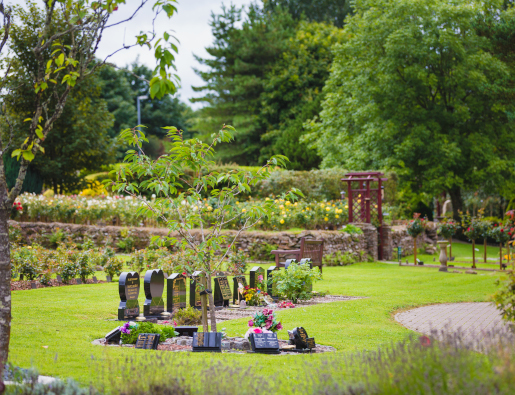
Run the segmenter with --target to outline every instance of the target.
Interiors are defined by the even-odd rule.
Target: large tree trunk
[[[453,218],[454,220],[459,222],[461,220],[459,212],[464,210],[463,209],[463,200],[460,187],[455,186],[448,191],[448,192],[451,198],[452,207],[453,211]]]
[[[8,359],[11,325],[11,274],[10,255],[9,230],[8,219],[9,221],[10,210],[4,207],[0,206],[0,382],[2,382],[4,366]],[[5,202],[7,198],[5,189],[0,192],[0,202]]]

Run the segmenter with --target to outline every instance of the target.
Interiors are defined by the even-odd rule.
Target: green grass
[[[315,285],[315,290],[328,291],[332,294],[366,297],[359,300],[331,303],[282,311],[278,314],[286,329],[303,326],[310,336],[314,336],[317,343],[334,346],[341,352],[368,349],[375,349],[379,345],[403,339],[410,332],[395,321],[392,314],[398,310],[434,303],[485,301],[495,290],[494,281],[499,277],[498,273],[487,272],[474,275],[442,273],[433,268],[412,268],[380,263],[362,263],[344,267],[324,267],[324,280]],[[13,312],[10,361],[18,366],[27,367],[34,365],[44,374],[65,378],[72,377],[84,384],[89,383],[95,375],[95,363],[129,355],[143,355],[144,351],[123,348],[92,346],[91,341],[104,335],[119,324],[115,320],[119,300],[117,283],[84,285],[13,292]],[[311,358],[315,360],[320,356],[284,356],[217,354],[176,353],[174,358],[187,360],[194,364],[208,359],[229,361],[243,367],[257,364],[255,369],[264,374],[280,372],[294,378],[298,358]],[[242,335],[246,330],[247,318],[221,324],[219,328],[225,327],[229,335]],[[140,305],[144,304],[143,286],[140,292]],[[288,338],[284,330],[278,333],[280,338]]]

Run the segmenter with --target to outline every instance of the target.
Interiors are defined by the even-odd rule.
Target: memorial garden
[[[447,3],[428,1],[264,0],[211,12],[212,41],[204,48],[209,57],[195,56],[195,72],[204,85],[193,88],[192,107],[180,98],[183,87],[178,64],[182,25],[174,25],[182,3],[175,0],[143,0],[137,7],[123,0],[26,2],[23,6],[0,0],[0,84],[0,342],[0,394],[250,394],[271,392],[290,394],[512,394],[515,383],[515,177],[512,33],[515,29],[512,5],[501,1]],[[122,65],[117,55],[145,50],[145,60]],[[196,15],[202,10],[182,7]]]

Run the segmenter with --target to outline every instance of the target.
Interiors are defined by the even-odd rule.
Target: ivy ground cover
[[[326,291],[336,295],[363,296],[363,299],[282,310],[278,314],[286,330],[302,325],[320,344],[335,346],[339,352],[376,349],[380,345],[403,339],[411,332],[393,320],[393,313],[398,310],[434,303],[486,301],[495,290],[494,282],[501,274],[491,272],[481,273],[477,275],[442,273],[433,268],[412,268],[380,263],[361,263],[349,266],[324,268],[324,279],[315,285],[315,290]],[[101,284],[39,289],[13,292],[13,314],[10,362],[22,367],[36,366],[42,374],[65,378],[72,377],[84,384],[94,381],[100,367],[109,361],[133,355],[142,356],[152,351],[93,346],[90,341],[102,337],[119,324],[115,319],[119,300],[117,283]],[[314,361],[320,356],[274,356],[260,355],[175,353],[174,358],[195,364],[223,361],[255,369],[263,374],[276,373],[295,376],[299,357]],[[242,319],[220,324],[230,336],[243,335],[247,329],[247,319]],[[279,332],[279,337],[286,340],[288,334],[284,330]],[[140,292],[140,305],[143,305],[143,292]]]

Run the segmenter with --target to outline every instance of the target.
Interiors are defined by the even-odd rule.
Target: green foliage
[[[110,257],[107,261],[103,266],[106,273],[106,274],[112,278],[116,275],[120,275],[123,269],[123,265],[124,263],[121,259],[114,257]]]
[[[246,253],[241,249],[233,249],[228,257],[228,270],[235,275],[240,275],[245,273],[247,269],[247,263],[248,257]]]
[[[512,271],[507,273],[507,278],[503,281],[497,279],[496,284],[499,287],[496,293],[491,298],[502,315],[502,318],[506,321],[511,322],[515,322],[515,273]]]
[[[125,228],[120,231],[121,238],[116,244],[117,247],[123,252],[132,252],[132,251],[134,247],[134,239],[132,235],[132,231],[126,228]]]
[[[443,237],[444,239],[448,239],[455,235],[458,230],[460,226],[452,220],[447,220],[449,221],[441,222],[438,227],[437,232],[437,233]]]
[[[342,228],[341,231],[351,234],[362,235],[363,233],[362,229],[352,224],[348,224]]]
[[[70,280],[76,277],[79,270],[78,265],[73,261],[66,261],[62,263],[61,263],[59,267],[59,272],[63,281],[63,283],[67,284]]]
[[[307,300],[311,299],[312,295],[311,291],[313,283],[321,279],[321,274],[319,268],[315,266],[312,270],[307,264],[300,265],[297,263],[291,263],[287,269],[274,272],[272,279],[277,291],[277,294],[291,300],[293,303],[297,303],[297,300]]]
[[[90,263],[90,259],[89,258],[90,254],[86,251],[81,253],[77,255],[76,261],[77,265],[77,275],[81,278],[84,283],[88,277],[94,274],[94,269]]]
[[[497,226],[492,227],[489,233],[489,236],[493,238],[497,243],[504,243],[508,241],[512,237],[512,233],[509,227],[505,227],[501,225]]]
[[[174,314],[173,318],[178,326],[186,326],[201,325],[201,318],[202,314],[200,310],[198,310],[191,306],[186,307],[188,308],[180,309]]]
[[[320,118],[310,124],[311,138],[323,160],[322,167],[340,166],[354,169],[393,168],[397,170],[404,190],[429,199],[443,191],[449,192],[455,216],[463,206],[461,189],[474,190],[487,183],[490,189],[501,188],[512,178],[515,167],[513,128],[513,75],[510,63],[492,53],[496,49],[487,37],[479,35],[476,29],[476,19],[514,20],[511,10],[501,11],[502,2],[494,0],[485,2],[473,1],[440,2],[431,0],[405,0],[385,2],[378,0],[357,0],[354,6],[355,13],[348,19],[343,31],[344,42],[336,46],[331,75],[324,88],[326,96]]]
[[[145,333],[149,333],[160,334],[160,342],[162,342],[169,338],[177,336],[179,334],[171,327],[161,327],[155,324],[148,322],[139,322],[130,327],[130,333],[128,334],[122,332],[121,339],[123,344],[136,344],[137,339],[140,334]]]
[[[344,266],[348,265],[353,264],[360,261],[360,255],[357,255],[349,251],[344,252],[340,251],[335,251],[334,253],[324,254],[322,259],[323,265],[328,266]]]
[[[279,8],[285,9],[297,20],[306,19],[310,21],[323,22],[327,22],[341,28],[343,25],[345,17],[352,12],[351,1],[347,0],[264,0],[264,11],[277,12]]]
[[[415,213],[415,218],[409,222],[407,226],[407,230],[408,234],[414,238],[423,233],[425,229],[426,224],[424,219],[419,217]]]
[[[66,236],[64,232],[59,228],[56,229],[56,230],[49,235],[46,235],[51,246],[55,247],[64,240]]]
[[[41,264],[38,258],[34,253],[31,248],[23,247],[18,249],[14,249],[11,253],[11,258],[12,272],[17,274],[22,275],[26,278],[31,281],[35,279],[41,272]]]
[[[268,261],[269,260],[274,260],[274,255],[270,253],[273,250],[277,250],[278,246],[274,244],[270,244],[265,242],[259,242],[255,243],[251,243],[248,248],[249,255],[251,259]]]
[[[43,180],[37,169],[37,167],[31,164],[28,168],[22,188],[21,193],[25,193],[25,192],[38,194],[42,192],[43,184]],[[4,155],[3,160],[4,164],[6,181],[9,189],[13,188],[16,182],[20,168],[20,164],[16,158],[11,157],[11,155]]]

